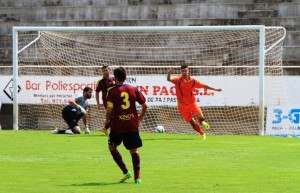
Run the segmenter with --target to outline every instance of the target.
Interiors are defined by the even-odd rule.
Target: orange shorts
[[[197,104],[198,103],[194,103],[190,104],[178,104],[178,109],[180,113],[186,122],[190,122],[194,116],[196,116],[200,114],[202,114],[202,112],[200,108]]]

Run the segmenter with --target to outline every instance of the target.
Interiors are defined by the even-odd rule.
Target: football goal
[[[283,87],[282,52],[283,41],[286,33],[284,27],[267,27],[259,25],[256,26],[192,26],[142,27],[13,27],[13,91],[14,129],[51,129],[67,127],[61,116],[62,107],[86,86],[91,86],[94,90],[98,80],[102,77],[101,66],[108,65],[112,70],[117,67],[122,66],[127,70],[128,76],[125,82],[137,87],[145,95],[149,108],[140,129],[146,132],[154,132],[156,126],[162,125],[167,133],[194,133],[189,124],[185,123],[178,111],[174,85],[167,81],[167,72],[170,67],[174,70],[172,76],[180,76],[180,66],[184,64],[189,66],[191,76],[196,77],[200,82],[215,87],[222,88],[223,92],[216,92],[209,90],[195,89],[193,93],[207,121],[211,126],[210,134],[236,134],[263,135],[266,121],[266,107],[270,105],[278,105],[286,102],[285,92]],[[92,130],[101,129],[104,117],[104,108],[98,111],[94,95],[89,101],[89,125]]]

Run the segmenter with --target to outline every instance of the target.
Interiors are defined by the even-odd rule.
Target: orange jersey
[[[191,104],[195,102],[195,97],[192,91],[196,88],[203,88],[204,86],[205,85],[196,79],[190,76],[188,78],[190,79],[187,81],[185,81],[181,75],[178,76],[171,79],[171,82],[175,84],[176,95],[177,97],[178,103],[185,104]]]

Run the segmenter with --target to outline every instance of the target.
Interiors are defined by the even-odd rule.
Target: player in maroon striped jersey
[[[102,66],[102,70],[103,78],[98,81],[96,85],[96,92],[95,96],[97,104],[98,109],[100,110],[101,108],[101,106],[99,98],[99,94],[102,90],[102,97],[103,105],[106,110],[107,106],[107,102],[106,98],[108,89],[114,86],[115,84],[115,79],[110,74],[110,70],[109,66]],[[103,127],[105,128],[102,128],[102,132],[104,132],[107,136],[109,133],[109,129],[110,125],[108,122],[108,124]]]
[[[117,147],[123,142],[124,146],[129,150],[132,157],[132,160],[134,172],[134,177],[135,183],[141,183],[140,176],[140,158],[138,152],[138,148],[142,146],[142,141],[139,134],[139,122],[142,121],[147,109],[147,106],[145,98],[141,92],[137,88],[123,83],[126,79],[126,72],[123,67],[119,67],[114,70],[114,77],[117,85],[110,89],[107,96],[107,105],[105,125],[106,124],[111,121],[109,139],[108,143],[109,145],[109,149],[114,160],[123,172],[124,176],[120,180],[120,182],[123,182],[132,176],[128,170]],[[136,102],[142,105],[142,109],[139,115],[138,115],[136,107]]]

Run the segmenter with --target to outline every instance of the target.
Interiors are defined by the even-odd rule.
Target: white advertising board
[[[297,137],[295,136],[300,136],[300,107],[268,107],[267,112],[267,120],[266,131],[266,135],[279,136],[292,136]]]
[[[95,89],[97,81],[101,77],[70,77],[48,76],[20,76],[18,81],[19,91],[18,100],[20,104],[43,104],[41,103],[65,104],[69,99],[82,92],[82,90],[85,86],[89,86]],[[199,80],[205,84],[218,88],[222,88],[223,92],[218,92],[201,89],[193,91],[200,106],[258,106],[258,81],[258,77],[248,76],[242,76],[238,77],[234,76],[194,76]],[[161,75],[159,76],[129,76],[125,82],[137,87],[146,97],[149,106],[160,105],[176,106],[177,104],[174,85],[166,80],[166,76]],[[0,87],[0,100],[4,103],[12,103],[12,99],[13,83],[12,76],[1,76]],[[288,94],[290,103],[293,104],[297,101],[299,105],[300,92],[294,92],[300,84],[300,78],[296,79],[294,78],[284,77],[286,82],[284,83]],[[91,104],[96,104],[94,96],[89,102]]]
[[[67,103],[69,99],[74,97],[78,94],[82,92],[82,90],[85,86],[89,86],[95,90],[98,78],[100,77],[70,77],[36,76],[21,76],[18,81],[19,91],[18,100],[20,104],[63,104]],[[177,104],[174,85],[166,80],[166,76],[138,76],[130,77],[130,76],[126,79],[126,83],[137,87],[145,96],[149,105],[165,105],[176,106]],[[204,105],[215,105],[217,106],[224,105],[224,94],[216,92],[201,89],[193,91],[198,101],[200,101]],[[0,96],[4,104],[5,103],[12,103],[13,79],[9,76],[1,76],[1,88],[3,91]],[[204,79],[210,83],[213,78],[214,86],[219,87],[221,82],[220,78],[216,79],[212,77],[207,77]],[[95,97],[94,95],[89,102],[91,104],[96,104]]]
[[[45,103],[60,104],[64,104],[71,98],[82,91],[85,86],[89,86],[95,89],[97,81],[100,77],[64,77],[42,76],[21,76],[19,79],[19,104],[41,104]],[[251,105],[251,101],[258,101],[258,92],[256,87],[247,88],[241,83],[244,81],[248,81],[244,77],[243,80],[236,77],[202,76],[204,77],[196,77],[202,82],[211,86],[223,88],[224,92],[217,92],[209,90],[199,89],[194,90],[194,93],[201,106],[213,106],[236,105]],[[137,87],[146,97],[149,106],[156,105],[163,105],[176,106],[177,102],[175,94],[175,89],[174,85],[166,80],[166,76],[137,76],[131,77],[129,76],[126,80],[127,83]],[[8,76],[2,76],[1,87],[3,91],[0,96],[1,96],[3,103],[12,103],[12,77]],[[243,97],[238,96],[239,93],[245,93],[253,92],[256,94],[250,94]],[[89,102],[92,104],[96,104],[94,96]],[[249,82],[254,82],[253,77],[248,77]],[[257,96],[257,99],[252,99],[251,96]]]

